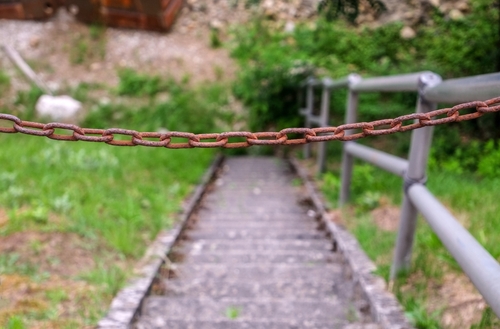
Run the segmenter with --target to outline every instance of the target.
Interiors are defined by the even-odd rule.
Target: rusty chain
[[[116,146],[134,146],[163,147],[171,149],[190,148],[242,148],[257,145],[296,145],[312,142],[337,141],[350,141],[369,136],[386,135],[413,130],[421,127],[432,126],[475,119],[485,114],[500,111],[500,96],[486,101],[477,101],[460,104],[450,108],[446,108],[424,113],[415,113],[391,119],[387,119],[334,126],[314,128],[287,128],[277,132],[231,132],[200,134],[195,134],[187,132],[146,132],[117,128],[103,129],[83,128],[73,124],[59,123],[44,123],[24,121],[13,115],[0,113],[0,133],[20,133],[28,135],[43,136],[56,140],[73,141],[101,142]],[[127,140],[119,140],[114,138],[119,135],[131,137]],[[459,112],[468,109],[475,109],[475,112],[460,114]],[[56,133],[56,129],[68,131],[72,134],[64,134]],[[11,123],[13,127],[2,127],[2,121]],[[172,142],[172,138],[185,139],[185,142]],[[301,138],[287,138],[291,134],[304,136]],[[238,138],[245,141],[229,141]],[[410,120],[412,123],[404,124]],[[346,134],[348,130],[352,131]]]

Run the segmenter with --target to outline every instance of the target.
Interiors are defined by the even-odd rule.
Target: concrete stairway
[[[224,328],[326,328],[375,329],[380,327],[370,322],[358,309],[363,302],[352,297],[353,284],[343,278],[341,257],[332,251],[332,242],[318,226],[316,220],[308,214],[308,207],[299,204],[301,187],[294,186],[294,177],[285,162],[272,158],[229,158],[209,193],[205,196],[200,209],[191,221],[184,237],[170,256],[175,274],[174,278],[164,278],[164,294],[149,296],[144,303],[142,314],[136,324],[137,329],[154,328]]]

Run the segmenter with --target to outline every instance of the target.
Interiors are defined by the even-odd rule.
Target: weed
[[[355,306],[351,304],[350,304],[347,310],[346,318],[347,320],[348,321],[352,323],[354,322],[359,321],[358,311],[357,311]]]
[[[429,314],[421,302],[419,302],[412,298],[407,299],[403,303],[406,310],[405,314],[417,329],[441,329],[440,321],[439,320],[440,311],[432,312],[434,313]]]
[[[1,95],[10,88],[10,78],[4,71],[0,70],[0,95]]]
[[[210,31],[210,47],[216,49],[216,48],[220,48],[222,46],[222,42],[219,35],[219,29],[215,28],[211,28]]]
[[[239,307],[231,306],[226,308],[226,317],[233,320],[238,318],[240,315],[242,309]]]
[[[38,267],[28,262],[21,262],[19,258],[21,257],[15,253],[6,254],[0,255],[0,274],[12,274],[14,273],[22,275],[29,276],[33,277],[37,275],[38,271]]]
[[[81,274],[79,277],[87,282],[103,286],[105,293],[112,296],[116,294],[123,284],[125,282],[126,276],[125,272],[119,267],[115,265],[111,266],[106,266],[102,263],[98,262],[97,266],[92,270],[88,272]]]
[[[222,80],[224,76],[224,72],[223,68],[217,65],[214,67],[214,71],[216,78],[217,81],[221,81]]]
[[[135,71],[131,69],[124,69],[119,72],[119,76],[120,80],[118,87],[118,95],[137,96],[153,96],[157,94],[162,91],[166,91],[168,87],[162,82],[158,76],[151,76],[140,74]]]
[[[470,329],[490,329],[499,328],[500,326],[500,320],[494,313],[490,307],[488,307],[483,311],[482,316],[480,322],[476,324],[472,325]]]
[[[17,316],[11,316],[7,322],[5,329],[25,329],[26,327],[21,317]]]
[[[57,289],[48,290],[44,293],[46,297],[52,305],[56,305],[68,299],[68,295],[65,290],[61,288],[57,288]]]
[[[42,94],[43,96],[43,91],[36,87],[31,87],[31,89],[27,91],[18,91],[16,97],[14,104],[16,108],[20,113],[13,113],[18,114],[23,116],[23,119],[28,120],[33,120],[35,117],[35,106],[38,99]]]
[[[78,35],[74,38],[69,50],[70,62],[76,65],[85,63],[91,61],[96,61],[104,59],[106,44],[105,29],[103,26],[91,25],[88,31],[83,34]]]

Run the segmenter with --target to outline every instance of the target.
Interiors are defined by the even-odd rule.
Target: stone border
[[[413,328],[405,316],[401,306],[393,294],[387,291],[385,281],[372,273],[376,270],[376,265],[372,262],[361,248],[355,237],[332,221],[322,201],[320,192],[317,191],[314,184],[305,171],[296,159],[290,158],[290,162],[293,168],[303,182],[308,195],[321,217],[321,221],[334,240],[335,245],[337,250],[342,254],[344,261],[350,269],[350,273],[346,273],[355,281],[357,290],[365,297],[370,307],[367,311],[376,323],[380,325],[383,329],[409,329]]]
[[[161,231],[156,238],[134,270],[135,276],[122,290],[120,290],[113,300],[106,316],[99,321],[97,329],[131,329],[135,320],[140,313],[141,307],[144,300],[148,294],[161,267],[165,263],[167,255],[179,237],[186,225],[187,221],[194,211],[206,189],[208,184],[215,175],[223,160],[223,156],[218,155],[204,175],[201,182],[197,187],[194,193],[185,207],[179,221],[172,229]]]

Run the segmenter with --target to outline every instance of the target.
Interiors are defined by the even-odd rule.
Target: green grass
[[[63,143],[35,137],[16,135],[0,135],[1,150],[0,161],[4,166],[0,178],[0,204],[11,214],[9,224],[0,229],[2,234],[31,229],[50,231],[71,231],[90,237],[100,236],[112,247],[125,255],[137,257],[143,253],[146,242],[151,240],[159,230],[171,224],[175,213],[179,211],[181,201],[190,191],[208,165],[213,155],[213,150],[176,150],[137,148],[120,148],[79,142],[75,143]],[[63,220],[50,219],[62,216]]]
[[[500,233],[500,205],[497,201],[500,191],[500,179],[484,178],[472,173],[463,173],[459,176],[452,172],[442,171],[432,165],[428,177],[428,188],[444,205],[460,218],[464,225],[471,233],[496,259],[500,259],[500,249],[496,238]],[[356,237],[368,255],[378,266],[377,272],[388,281],[396,236],[396,232],[383,231],[373,221],[370,211],[379,206],[380,200],[389,199],[391,204],[400,205],[402,193],[402,182],[400,178],[368,165],[359,163],[355,165],[351,189],[351,204],[354,210],[344,212],[346,224]],[[405,308],[409,318],[417,328],[429,329],[441,328],[440,319],[442,309],[429,313],[426,304],[430,287],[441,284],[445,273],[462,273],[460,267],[430,228],[423,218],[419,218],[413,252],[412,268],[409,273],[403,273],[395,285],[395,293]],[[338,200],[339,180],[336,172],[321,175],[322,188],[331,205],[336,205]],[[487,309],[483,315],[483,320],[472,328],[493,328],[500,325],[499,321],[491,317],[491,310]],[[406,280],[411,280],[411,285],[405,285]],[[446,301],[443,301],[443,310],[446,306]]]
[[[68,50],[70,62],[74,65],[78,65],[87,63],[91,61],[99,61],[104,59],[106,50],[106,42],[107,42],[105,33],[106,29],[104,26],[96,25],[91,25],[87,31],[77,34],[77,36],[73,38],[72,42]]]
[[[241,307],[230,306],[226,308],[225,314],[228,319],[234,320],[238,318],[240,316],[242,309]]]
[[[64,265],[64,257],[45,255],[49,243],[43,240],[29,240],[17,252],[0,256],[0,276],[37,285],[37,289],[29,293],[19,292],[23,299],[23,306],[10,305],[8,310],[0,309],[0,327],[21,328],[42,324],[51,327],[70,328],[95,325],[104,314],[113,296],[123,285],[130,273],[129,269],[143,255],[146,248],[160,230],[169,228],[181,210],[182,202],[194,188],[214,157],[216,150],[206,149],[171,150],[163,148],[127,147],[113,147],[103,143],[63,142],[19,134],[0,134],[0,161],[2,168],[0,175],[0,236],[7,238],[32,234],[36,237],[72,237],[75,232],[78,236],[72,248],[88,256],[81,264],[74,262],[79,271],[69,275],[50,272]],[[228,87],[218,84],[197,88],[192,88],[167,78],[151,77],[129,70],[126,75],[121,75],[120,87],[116,88],[105,86],[82,84],[67,92],[92,110],[80,125],[95,128],[119,127],[144,131],[173,130],[199,133],[219,130],[218,124],[228,124],[234,117],[227,108],[229,93]],[[16,103],[6,105],[6,111],[27,120],[38,120],[34,115],[33,107],[40,93],[37,89],[17,93]],[[110,102],[105,104],[92,97],[94,89],[104,89],[110,92]],[[72,309],[59,319],[61,303]],[[86,288],[72,290],[73,285]]]
[[[2,96],[4,92],[10,88],[10,78],[4,71],[0,69],[0,96]]]

